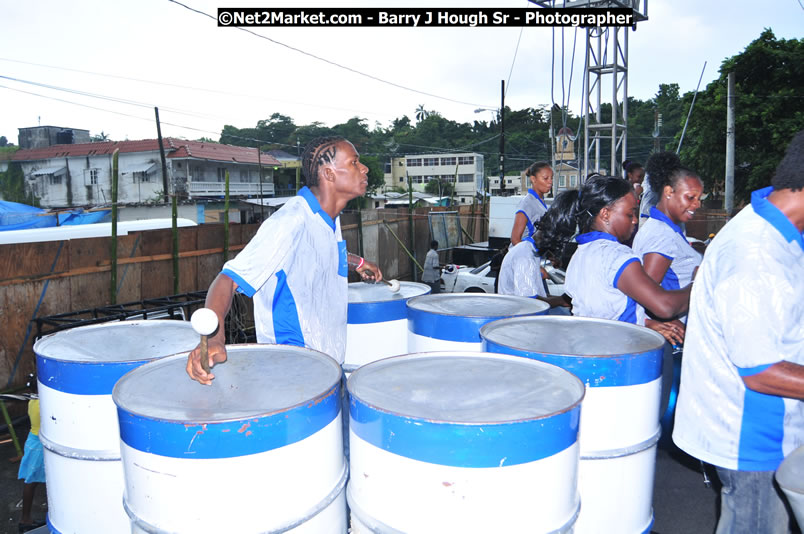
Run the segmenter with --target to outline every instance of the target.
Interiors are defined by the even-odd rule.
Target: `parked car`
[[[487,262],[477,267],[463,266],[448,264],[442,271],[442,292],[495,293],[495,277],[491,271],[491,262]],[[564,282],[565,272],[547,263],[545,269],[550,277],[546,279],[548,292],[552,296],[561,296],[564,292]]]

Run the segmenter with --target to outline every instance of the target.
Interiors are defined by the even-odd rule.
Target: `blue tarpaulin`
[[[111,210],[101,210],[89,212],[85,212],[81,209],[70,210],[51,213],[41,208],[18,203],[0,200],[0,231],[40,228],[69,225],[87,224],[101,222],[107,217]]]

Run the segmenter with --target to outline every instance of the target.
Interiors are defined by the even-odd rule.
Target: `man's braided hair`
[[[321,165],[329,164],[335,161],[337,144],[346,140],[345,138],[338,136],[317,137],[306,144],[302,156],[302,171],[305,178],[306,185],[313,187],[318,186],[319,180],[319,172]]]

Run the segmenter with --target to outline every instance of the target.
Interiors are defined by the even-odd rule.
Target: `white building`
[[[426,184],[437,179],[455,185],[454,201],[458,204],[471,204],[478,193],[483,191],[484,169],[484,156],[476,153],[453,153],[451,154],[419,154],[392,158],[391,163],[386,165],[385,182],[387,188],[396,187],[407,189],[409,176],[414,191],[424,192]]]
[[[25,179],[26,194],[33,193],[39,200],[40,206],[48,208],[97,205],[111,203],[112,165],[112,153],[118,148],[118,204],[138,204],[163,201],[165,188],[158,139],[136,141],[106,142],[59,145],[16,151],[11,160],[21,165]],[[179,193],[184,199],[219,198],[224,196],[226,171],[229,172],[230,196],[274,196],[273,167],[282,164],[264,151],[258,160],[257,149],[205,142],[164,138],[163,143],[166,159],[168,193]],[[260,164],[262,168],[262,180],[260,180]]]

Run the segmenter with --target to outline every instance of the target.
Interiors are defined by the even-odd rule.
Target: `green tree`
[[[683,162],[700,173],[708,190],[722,188],[725,165],[727,87],[727,74],[734,71],[736,96],[735,129],[735,205],[749,200],[751,191],[769,185],[774,171],[794,134],[804,128],[804,101],[800,98],[804,91],[804,39],[777,39],[771,30],[765,29],[759,38],[749,44],[743,52],[723,61],[719,78],[708,85],[705,91],[699,94],[684,139],[680,155]],[[692,97],[691,93],[684,95],[684,102],[688,107]]]
[[[434,179],[427,183],[424,189],[426,193],[442,197],[452,197],[454,187],[453,183],[438,179]]]
[[[373,194],[384,185],[384,177],[383,166],[378,156],[360,156],[360,162],[367,166],[369,170],[368,177],[367,195]]]
[[[5,200],[13,202],[25,203],[31,200],[26,198],[24,184],[24,175],[21,166],[18,162],[10,162],[8,168],[5,172],[0,173],[0,196]]]
[[[0,136],[0,147],[5,147],[8,145],[8,141],[6,137],[4,136]]]
[[[110,140],[108,134],[101,130],[100,134],[94,135],[90,137],[90,141],[94,143],[95,142],[105,142]]]

